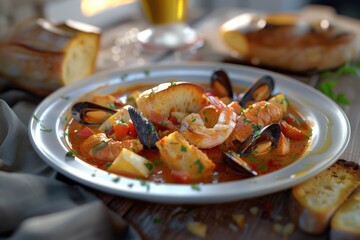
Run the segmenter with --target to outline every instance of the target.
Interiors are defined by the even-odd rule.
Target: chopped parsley
[[[117,178],[113,178],[112,181],[116,183],[120,181],[120,177],[115,177]]]
[[[196,191],[200,191],[201,189],[199,184],[192,184],[191,186],[191,190],[192,189]]]
[[[148,76],[150,75],[150,70],[146,69],[145,68],[144,73],[147,77]]]
[[[196,160],[195,163],[198,167],[198,174],[201,174],[203,171],[204,167],[200,160]]]
[[[103,168],[105,168],[106,169],[110,167],[112,163],[110,162],[106,162],[108,163],[103,164]]]
[[[68,158],[75,158],[73,151],[68,151],[70,152],[67,152],[65,156]]]
[[[154,164],[152,163],[144,163],[144,164],[148,169],[149,170],[151,171],[153,168]]]
[[[187,148],[186,147],[182,145],[181,148],[181,152],[187,152]]]
[[[266,165],[261,165],[256,167],[258,168],[256,169],[263,171],[264,171],[268,170],[268,166]]]
[[[149,181],[141,179],[140,181],[140,185],[146,187],[146,190],[149,191],[150,189],[150,185]]]
[[[250,120],[244,116],[243,121],[245,123],[251,123],[251,120]]]
[[[45,125],[41,124],[40,125],[41,128],[39,129],[44,132],[50,132],[53,130],[51,128],[47,128]]]
[[[33,115],[34,120],[37,122],[41,121],[40,120],[36,115]]]

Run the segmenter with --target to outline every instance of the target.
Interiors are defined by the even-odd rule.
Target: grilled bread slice
[[[299,228],[305,232],[312,234],[322,234],[329,226],[330,220],[332,216],[337,209],[360,184],[360,168],[353,162],[348,162],[344,160],[339,160],[330,167],[314,177],[293,188],[292,191],[290,203],[290,213],[293,219],[297,224]]]
[[[345,201],[335,213],[331,220],[331,224],[330,239],[335,240],[345,239],[350,240],[360,239],[360,187],[351,195],[351,197]]]
[[[151,89],[145,91],[140,94],[136,101],[138,108],[145,116],[151,120],[155,120],[154,118],[163,118],[164,120],[168,118],[172,112],[181,112],[186,113],[197,112],[206,105],[207,101],[204,93],[204,89],[198,85],[187,82],[171,82],[167,83],[163,83]],[[154,114],[159,115],[158,117],[154,116]]]

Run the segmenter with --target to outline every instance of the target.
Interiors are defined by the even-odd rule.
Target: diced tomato
[[[289,124],[285,121],[281,120],[283,121],[280,121],[280,125],[282,133],[287,137],[291,139],[302,140],[306,139],[307,137],[302,131],[295,127]]]
[[[174,116],[170,116],[169,120],[175,125],[178,124],[177,118]]]
[[[292,116],[291,115],[287,115],[282,118],[289,124],[292,125],[296,125],[297,123],[296,119]]]
[[[133,137],[134,137],[134,138],[138,136],[138,134],[134,125],[130,120],[128,123],[129,130],[128,128],[128,134]]]
[[[114,101],[114,105],[118,107],[120,107],[124,106],[123,102],[119,99],[117,99]]]
[[[83,128],[78,132],[77,131],[77,136],[83,139],[85,139],[93,135],[94,133],[94,131],[88,127],[86,126]]]
[[[190,173],[184,170],[172,170],[171,173],[171,175],[175,182],[179,183],[183,183],[186,184],[191,182],[191,177]]]
[[[126,124],[122,123],[121,124],[117,124],[113,125],[113,129],[117,140],[121,140],[126,136],[127,136],[129,128],[130,127]]]

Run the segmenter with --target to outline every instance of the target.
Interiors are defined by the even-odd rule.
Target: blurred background
[[[18,22],[31,17],[45,17],[52,20],[59,21],[69,18],[89,23],[100,27],[105,28],[117,23],[126,17],[131,16],[138,11],[138,5],[137,0],[0,0],[0,36],[5,34],[9,27]],[[198,8],[204,11],[210,11],[217,8],[232,7],[248,8],[261,10],[270,12],[293,11],[299,9],[308,4],[320,4],[334,7],[338,13],[344,15],[356,18],[360,18],[360,11],[358,11],[360,5],[360,1],[340,0],[269,0],[265,1],[261,0],[191,0],[190,3],[194,8]]]

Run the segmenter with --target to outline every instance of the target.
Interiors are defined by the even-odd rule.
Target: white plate
[[[184,64],[161,65],[146,66],[123,70],[116,70],[101,72],[81,81],[76,82],[60,89],[49,96],[38,106],[34,113],[34,117],[29,124],[29,135],[34,148],[46,163],[62,174],[80,183],[102,191],[117,195],[149,201],[173,203],[206,203],[225,202],[259,196],[289,188],[313,176],[328,167],[338,159],[348,143],[350,135],[350,126],[347,118],[343,111],[332,101],[314,89],[286,76],[271,72],[250,67],[226,64],[210,63],[182,63]],[[120,87],[124,87],[139,83],[163,82],[177,80],[181,81],[208,82],[213,71],[220,68],[224,69],[234,83],[248,86],[259,77],[266,74],[273,76],[275,80],[275,92],[284,92],[290,100],[301,112],[304,118],[310,120],[313,125],[313,136],[307,153],[298,161],[278,171],[262,176],[244,180],[215,184],[200,184],[200,190],[194,189],[192,185],[169,184],[159,184],[117,176],[95,168],[79,159],[65,158],[69,148],[64,138],[64,130],[65,124],[70,115],[70,107],[84,94],[94,91],[101,93],[109,93]]]

